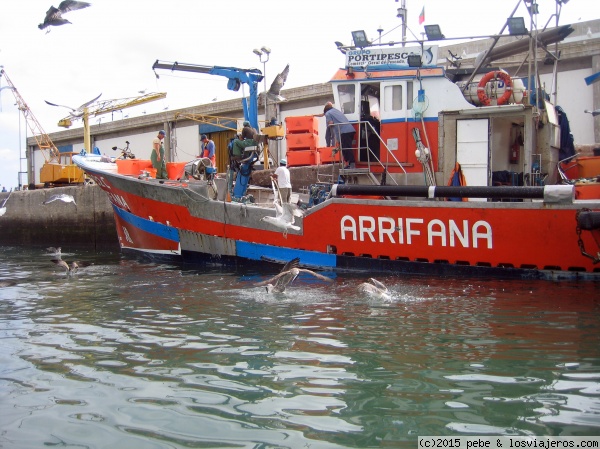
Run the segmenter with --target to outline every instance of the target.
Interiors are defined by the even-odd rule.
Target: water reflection
[[[48,445],[95,447],[324,447],[413,446],[418,435],[465,434],[547,435],[558,434],[600,435],[600,312],[597,285],[586,283],[464,281],[389,277],[381,280],[390,288],[391,301],[366,297],[355,288],[364,278],[338,276],[332,286],[307,278],[300,279],[283,295],[273,295],[251,285],[269,273],[211,267],[201,270],[142,263],[113,255],[84,252],[73,254],[94,264],[69,276],[32,250],[3,248],[0,280],[13,280],[16,284],[0,289],[0,383],[3,394],[0,410],[5,431],[0,441],[8,447],[38,447]]]

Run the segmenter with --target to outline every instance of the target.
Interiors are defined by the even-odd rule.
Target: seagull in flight
[[[6,212],[6,204],[12,192],[12,190],[11,191],[8,195],[2,202],[1,206],[0,207],[0,216],[3,216]]]
[[[590,114],[594,117],[600,115],[600,108],[592,111],[588,110],[584,110],[585,113],[589,113]]]
[[[38,25],[38,29],[44,29],[51,26],[58,26],[72,23],[61,16],[70,11],[81,9],[91,6],[91,4],[87,2],[68,0],[63,0],[57,8],[53,6],[47,11],[43,23]]]
[[[369,278],[370,283],[368,282],[361,283],[358,287],[358,291],[365,293],[370,296],[375,297],[386,300],[391,300],[391,295],[389,291],[385,285],[379,281],[373,278]]]
[[[73,196],[65,194],[60,194],[56,195],[53,195],[41,204],[46,205],[50,203],[58,200],[62,201],[66,203],[72,202],[76,207],[77,205]]]
[[[299,226],[294,225],[295,217],[302,217],[303,215],[296,205],[289,203],[283,203],[279,189],[276,183],[272,180],[272,186],[274,194],[274,205],[276,214],[275,217],[270,216],[266,216],[260,219],[284,230],[284,236],[287,236],[287,232],[291,229],[296,231],[301,230]]]
[[[278,102],[286,101],[286,99],[280,95],[281,90],[286,82],[289,72],[289,64],[287,64],[283,71],[276,76],[267,92],[267,96],[270,100]]]
[[[295,258],[286,263],[279,274],[267,280],[253,284],[256,286],[266,286],[267,293],[281,293],[285,292],[287,286],[291,284],[296,279],[300,273],[307,273],[321,280],[329,282],[333,282],[332,279],[307,269],[298,268],[300,258]]]
[[[46,100],[44,101],[48,104],[52,106],[61,107],[69,109],[72,112],[69,114],[71,118],[77,119],[82,117],[84,113],[84,109],[96,101],[103,94],[100,94],[100,95],[76,108],[71,108],[73,107],[58,104],[52,103]]]

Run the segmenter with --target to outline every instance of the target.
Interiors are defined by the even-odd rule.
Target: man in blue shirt
[[[331,133],[335,141],[335,145],[341,148],[344,161],[346,165],[344,168],[355,168],[355,158],[353,148],[353,141],[355,133],[354,127],[348,120],[342,112],[334,108],[331,103],[327,103],[324,108],[324,113],[326,120],[327,127],[331,129]]]
[[[206,134],[202,134],[201,137],[202,144],[201,145],[201,157],[210,159],[213,167],[217,167],[216,166],[215,145],[213,141],[208,138]]]

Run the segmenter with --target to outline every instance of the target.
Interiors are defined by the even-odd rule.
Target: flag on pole
[[[425,20],[425,12],[424,5],[422,9],[422,10],[419,16],[419,25],[423,23]]]

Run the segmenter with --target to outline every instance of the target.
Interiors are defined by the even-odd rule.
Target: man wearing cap
[[[217,167],[216,166],[215,145],[213,141],[209,139],[207,135],[203,134],[201,136],[202,145],[201,143],[201,153],[200,157],[206,158],[210,159],[213,167]]]
[[[289,169],[287,167],[287,160],[282,158],[279,162],[279,166],[271,176],[276,182],[279,188],[282,200],[285,203],[289,203],[291,200],[291,194],[292,188]]]
[[[165,152],[163,142],[165,135],[165,130],[159,130],[157,137],[153,141],[153,147],[151,155],[151,159],[152,165],[156,170],[156,179],[167,179],[166,162],[164,158]]]

